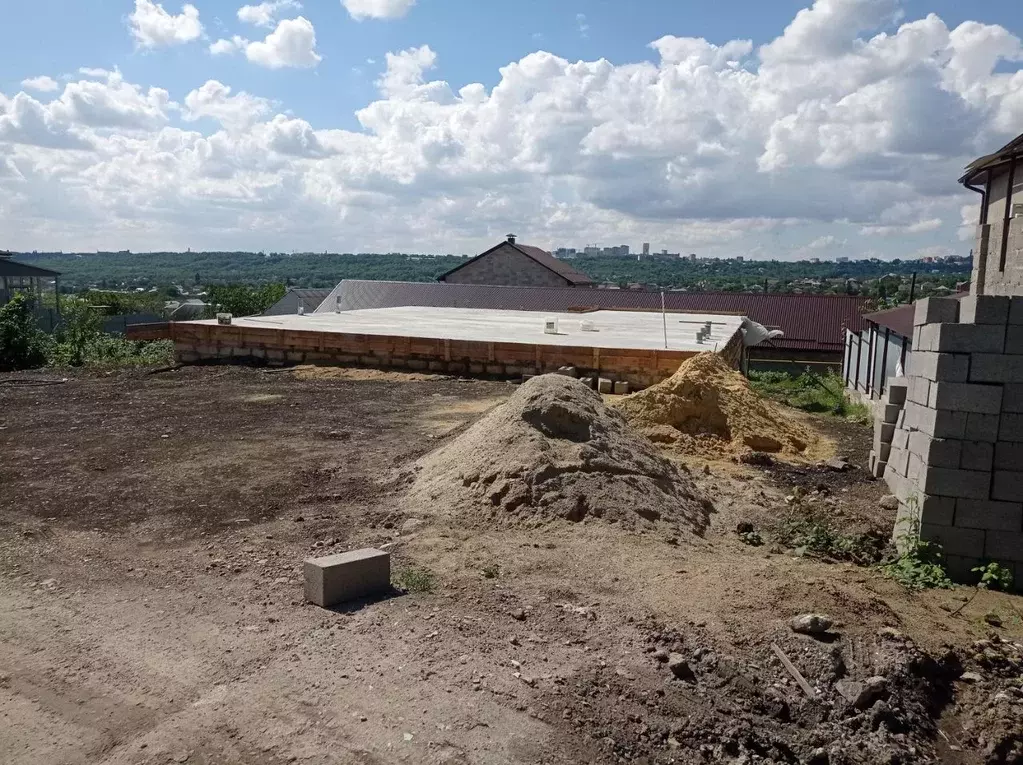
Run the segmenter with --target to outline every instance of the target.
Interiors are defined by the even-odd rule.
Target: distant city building
[[[649,242],[645,242],[642,246],[642,254],[646,256],[650,254],[650,244]]]
[[[696,262],[697,258],[697,257],[696,253],[691,253],[688,257],[688,259],[692,262]]]
[[[841,256],[836,258],[836,263],[847,263],[849,262],[849,258],[844,256]]]
[[[735,260],[740,263],[744,262],[744,256],[736,256]]]
[[[589,245],[584,248],[584,254],[588,256],[596,256],[602,254],[600,247]]]

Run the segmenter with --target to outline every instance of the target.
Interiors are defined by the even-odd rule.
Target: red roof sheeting
[[[449,307],[560,312],[585,309],[660,310],[661,291],[511,287],[499,286],[346,280],[341,282],[316,312],[408,306]],[[867,327],[861,313],[869,300],[863,297],[790,294],[698,293],[668,291],[663,293],[666,309],[678,312],[740,314],[771,328],[781,329],[786,335],[771,342],[777,347],[804,350],[843,351],[845,328],[858,332]]]

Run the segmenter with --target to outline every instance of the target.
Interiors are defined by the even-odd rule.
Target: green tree
[[[89,346],[102,336],[102,316],[85,298],[70,298],[63,302],[61,321],[57,334],[58,350],[57,356],[64,362],[73,366],[79,366],[84,363]]]
[[[283,297],[286,291],[285,285],[279,283],[272,283],[257,287],[238,284],[211,286],[208,291],[208,301],[219,309],[237,316],[249,316],[259,314],[271,306]]]
[[[0,372],[12,371],[39,367],[45,365],[47,337],[37,326],[34,313],[34,304],[24,293],[18,293],[9,302],[0,307]]]

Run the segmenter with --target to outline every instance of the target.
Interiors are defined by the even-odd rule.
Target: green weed
[[[419,568],[411,567],[400,570],[395,576],[394,581],[395,585],[400,589],[408,593],[425,593],[433,591],[436,586],[436,579],[433,573],[425,568]]]
[[[991,561],[983,565],[971,569],[971,571],[980,575],[980,580],[977,586],[982,589],[989,589],[1001,591],[1011,591],[1014,584],[1013,572],[1008,568],[995,561]]]

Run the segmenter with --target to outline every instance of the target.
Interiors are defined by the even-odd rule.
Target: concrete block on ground
[[[596,378],[592,377],[584,377],[579,379],[583,384],[590,388],[595,388],[596,384]]]
[[[897,428],[902,429],[906,427],[906,412],[904,406],[902,410],[901,410],[896,422]]]
[[[614,383],[613,390],[614,394],[620,395],[624,395],[629,393],[629,383],[625,381],[619,381]]]
[[[921,431],[910,433],[909,442],[909,452],[918,456],[926,465],[947,468],[959,468],[961,460],[961,450],[962,442],[956,439],[939,439],[933,438]]]
[[[902,449],[897,449],[893,447],[890,450],[887,461],[889,471],[895,473],[904,478],[907,473],[908,469],[909,451]],[[887,477],[887,473],[884,475]]]
[[[983,555],[989,559],[1000,562],[1010,561],[1016,563],[1023,563],[1023,533],[1003,532],[993,532],[987,534],[987,543]]]
[[[920,456],[910,452],[909,455],[906,477],[913,485],[920,485],[923,479],[923,473],[928,466],[923,461]]]
[[[920,488],[924,494],[958,498],[979,499],[988,499],[991,485],[991,473],[983,471],[973,471],[958,469],[928,467],[920,479],[919,484]]]
[[[998,325],[1005,325],[1009,318],[1010,298],[1006,296],[982,295],[970,295],[960,300],[959,319],[960,323],[969,324]]]
[[[572,366],[563,366],[558,369],[557,374],[571,377],[576,378],[578,377],[578,371],[576,367]]]
[[[940,297],[932,297],[915,301],[914,326],[945,322],[953,323],[958,321],[959,313],[959,302],[956,298]]]
[[[992,415],[976,413],[970,413],[966,415],[967,421],[963,436],[964,440],[994,443],[999,439],[1000,423],[1000,415]]]
[[[971,441],[962,441],[960,468],[970,470],[992,471],[993,463],[995,445],[991,443]]]
[[[896,431],[896,427],[894,423],[887,423],[879,421],[875,421],[875,442],[880,443],[891,443],[894,437]]]
[[[613,384],[611,380],[606,378],[598,378],[598,392],[604,394],[608,394],[612,393],[613,389]]]
[[[879,445],[879,449],[874,452],[877,458],[880,462],[887,463],[891,449],[891,444],[883,443]]]
[[[988,500],[979,500],[959,499],[956,505],[955,526],[959,527],[1018,532],[1023,531],[1023,502],[1015,502]]]
[[[997,440],[1007,442],[1018,443],[1023,442],[1023,414],[1016,414],[1008,413],[1001,416],[1001,420]]]
[[[984,555],[985,539],[986,532],[981,530],[922,523],[919,531],[922,540],[939,543],[946,554],[980,559]]]
[[[888,378],[886,392],[887,400],[889,404],[901,405],[905,403],[907,395],[908,386],[908,382],[905,377],[895,378]]]
[[[1013,355],[998,353],[974,353],[971,360],[969,378],[970,382],[979,383],[1023,383],[1023,355]]]
[[[995,470],[991,486],[991,499],[1010,502],[1023,502],[1023,472],[1003,470]]]
[[[950,382],[965,382],[968,378],[970,363],[970,356],[966,354],[941,353],[914,349],[909,361],[911,375],[924,377],[932,381],[940,380]]]
[[[305,596],[307,600],[322,607],[329,607],[343,602],[386,593],[390,588],[390,562],[389,553],[371,548],[304,560]]]
[[[930,384],[928,403],[929,408],[997,415],[1001,410],[1002,400],[1002,386],[938,381]]]
[[[897,421],[899,413],[903,410],[901,404],[883,404],[881,411],[881,418],[885,424],[886,423],[894,425]]]
[[[923,350],[957,353],[1003,353],[1005,334],[989,326],[968,324],[936,324],[925,326],[922,331],[923,344],[930,346]]]

